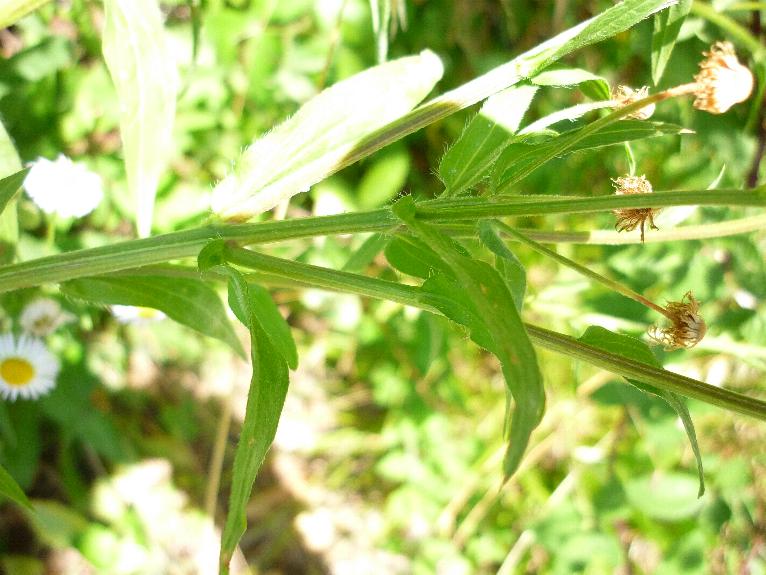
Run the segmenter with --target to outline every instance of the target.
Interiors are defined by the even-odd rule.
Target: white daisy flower
[[[7,400],[14,401],[19,397],[26,399],[36,399],[50,392],[55,386],[60,367],[58,359],[52,354],[48,350],[40,339],[25,335],[18,338],[11,334],[0,335],[0,396]]]
[[[112,305],[111,308],[113,314],[118,321],[124,324],[143,324],[158,321],[166,318],[166,315],[161,311],[153,308],[137,306],[117,305]]]
[[[75,319],[74,315],[62,309],[58,302],[49,298],[39,298],[29,303],[22,312],[20,318],[20,323],[22,328],[25,332],[35,336],[42,337],[49,335],[60,326]]]
[[[82,217],[93,211],[103,198],[102,181],[99,175],[91,171],[83,164],[74,162],[61,153],[55,161],[39,158],[31,164],[31,168],[24,182],[24,187],[31,198],[42,211],[48,214],[55,214],[62,218],[75,217]]]

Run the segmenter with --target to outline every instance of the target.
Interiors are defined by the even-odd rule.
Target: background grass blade
[[[172,145],[172,132],[174,120],[178,79],[175,62],[165,40],[162,16],[158,0],[105,0],[105,19],[103,35],[103,53],[120,101],[120,128],[128,186],[136,201],[136,220],[139,236],[145,237],[150,234],[155,197],[160,177],[165,168]]]

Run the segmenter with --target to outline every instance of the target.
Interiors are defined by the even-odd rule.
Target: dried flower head
[[[625,107],[649,96],[648,87],[644,86],[637,90],[635,90],[628,86],[620,85],[612,92],[612,98],[616,103],[618,107]],[[626,117],[642,120],[645,120],[651,117],[655,110],[655,104],[650,104],[630,114]]]
[[[717,42],[711,48],[709,52],[705,52],[706,59],[700,63],[700,71],[694,78],[696,83],[694,107],[715,114],[722,114],[735,104],[745,101],[750,95],[754,84],[753,75],[748,68],[739,63],[732,44],[728,42]]]
[[[641,241],[644,242],[645,226],[647,220],[651,229],[658,229],[654,223],[654,217],[660,210],[656,208],[622,208],[612,210],[617,219],[615,228],[618,232],[627,231],[631,231],[640,226],[641,236]],[[650,183],[643,174],[642,176],[626,176],[617,178],[612,180],[616,189],[615,194],[620,195],[645,194],[652,193],[652,187]]]
[[[668,327],[660,328],[654,325],[648,332],[649,337],[664,346],[666,350],[672,350],[693,347],[702,340],[706,333],[707,327],[699,312],[699,303],[689,290],[684,296],[680,302],[669,302],[665,309],[671,322]]]

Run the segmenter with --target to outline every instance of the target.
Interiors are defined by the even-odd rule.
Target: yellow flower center
[[[7,384],[14,386],[23,386],[28,384],[35,376],[35,370],[33,365],[27,360],[23,358],[13,357],[4,359],[0,364],[0,375]]]

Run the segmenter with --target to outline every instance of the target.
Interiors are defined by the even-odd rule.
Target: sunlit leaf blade
[[[275,436],[288,388],[288,367],[281,353],[272,345],[270,337],[265,333],[256,317],[257,313],[251,303],[250,288],[241,275],[232,268],[226,268],[232,271],[229,275],[229,300],[233,311],[248,328],[251,334],[252,377],[248,397],[245,417],[235,454],[228,513],[223,531],[219,561],[221,573],[226,573],[234,551],[247,526],[246,509],[255,479]]]
[[[663,367],[645,343],[637,339],[610,331],[598,326],[590,326],[578,340],[589,345],[659,368]],[[665,400],[678,415],[682,422],[696,459],[699,482],[698,496],[702,496],[705,490],[702,458],[698,443],[694,426],[689,412],[683,400],[678,394],[660,389],[653,385],[633,379],[625,378],[629,383],[646,393],[653,394]]]
[[[652,81],[655,86],[659,84],[674,47],[682,25],[691,8],[692,0],[680,0],[677,4],[664,11],[654,15],[654,25],[652,39],[651,61]]]
[[[7,206],[14,198],[20,189],[28,170],[26,169],[12,174],[4,178],[0,179],[0,214],[2,214]]]
[[[577,105],[562,109],[547,115],[526,126],[520,130],[516,139],[523,142],[529,139],[540,140],[540,135],[548,135],[555,137],[557,132],[549,130],[549,127],[566,120],[573,121],[592,111],[600,109],[613,107],[613,102],[610,100],[601,100],[603,101],[591,102]]]
[[[128,186],[136,201],[136,222],[139,235],[144,237],[150,234],[156,192],[160,177],[166,166],[172,146],[172,135],[178,82],[175,62],[165,39],[162,16],[158,0],[104,0],[105,16],[103,36],[103,54],[118,95],[120,107],[120,127]]]
[[[308,189],[334,171],[348,153],[366,136],[410,111],[431,91],[443,72],[441,61],[433,52],[425,51],[418,55],[400,58],[366,70],[334,85],[308,101],[289,119],[253,143],[243,154],[234,171],[218,184],[213,192],[212,206],[215,213],[228,219],[246,219],[274,207],[280,202]]]
[[[510,144],[515,133],[537,90],[534,86],[521,85],[512,87],[491,97],[485,102],[480,111],[468,124],[460,136],[444,155],[439,166],[439,176],[445,184],[445,196],[459,195],[479,182],[488,175],[494,163],[503,150]]]
[[[624,142],[668,135],[674,135],[689,132],[684,128],[673,124],[635,120],[620,120],[589,134],[584,133],[585,127],[566,132],[545,142],[534,144],[519,143],[508,146],[497,161],[495,170],[492,175],[493,187],[496,193],[508,193],[511,187],[551,159],[584,150],[619,144]]]
[[[370,5],[372,20],[373,31],[376,39],[377,59],[378,63],[384,62],[387,58],[389,38],[389,28],[392,14],[391,7],[392,0],[370,0]]]
[[[23,507],[31,510],[32,508],[30,503],[26,496],[11,475],[0,465],[0,495],[7,498]]]
[[[3,0],[0,3],[0,30],[10,26],[28,14],[51,0]]]
[[[225,309],[215,291],[201,280],[137,274],[111,277],[97,277],[72,280],[61,285],[61,291],[68,296],[98,304],[142,306],[160,310],[170,318],[205,335],[218,339],[229,345],[238,355],[245,357],[244,351],[227,317]]]
[[[13,197],[15,191],[5,200],[0,217],[0,263],[9,263],[14,259],[18,237],[18,217],[16,211],[17,200]],[[0,122],[0,177],[4,178],[8,176],[18,175],[22,167],[21,162],[15,147],[2,122]]]
[[[472,259],[454,248],[454,241],[415,217],[415,204],[411,198],[405,198],[394,205],[394,211],[420,239],[433,249],[449,268],[453,277],[440,272],[427,280],[423,287],[429,302],[451,319],[469,327],[473,339],[499,358],[508,390],[513,397],[516,406],[512,418],[510,412],[506,414],[506,425],[509,430],[509,443],[504,462],[504,472],[508,478],[516,471],[528,444],[531,433],[542,419],[545,401],[544,390],[535,352],[508,288],[495,269],[484,262]]]
[[[482,242],[496,257],[495,267],[504,279],[513,297],[517,310],[521,312],[526,289],[526,271],[523,265],[500,237],[490,221],[484,220],[479,222],[479,235]]]
[[[579,86],[582,91],[588,96],[596,100],[606,100],[610,98],[610,88],[608,82],[602,77],[586,70],[575,68],[559,68],[547,70],[537,75],[531,79],[532,83],[539,86],[562,87]]]

